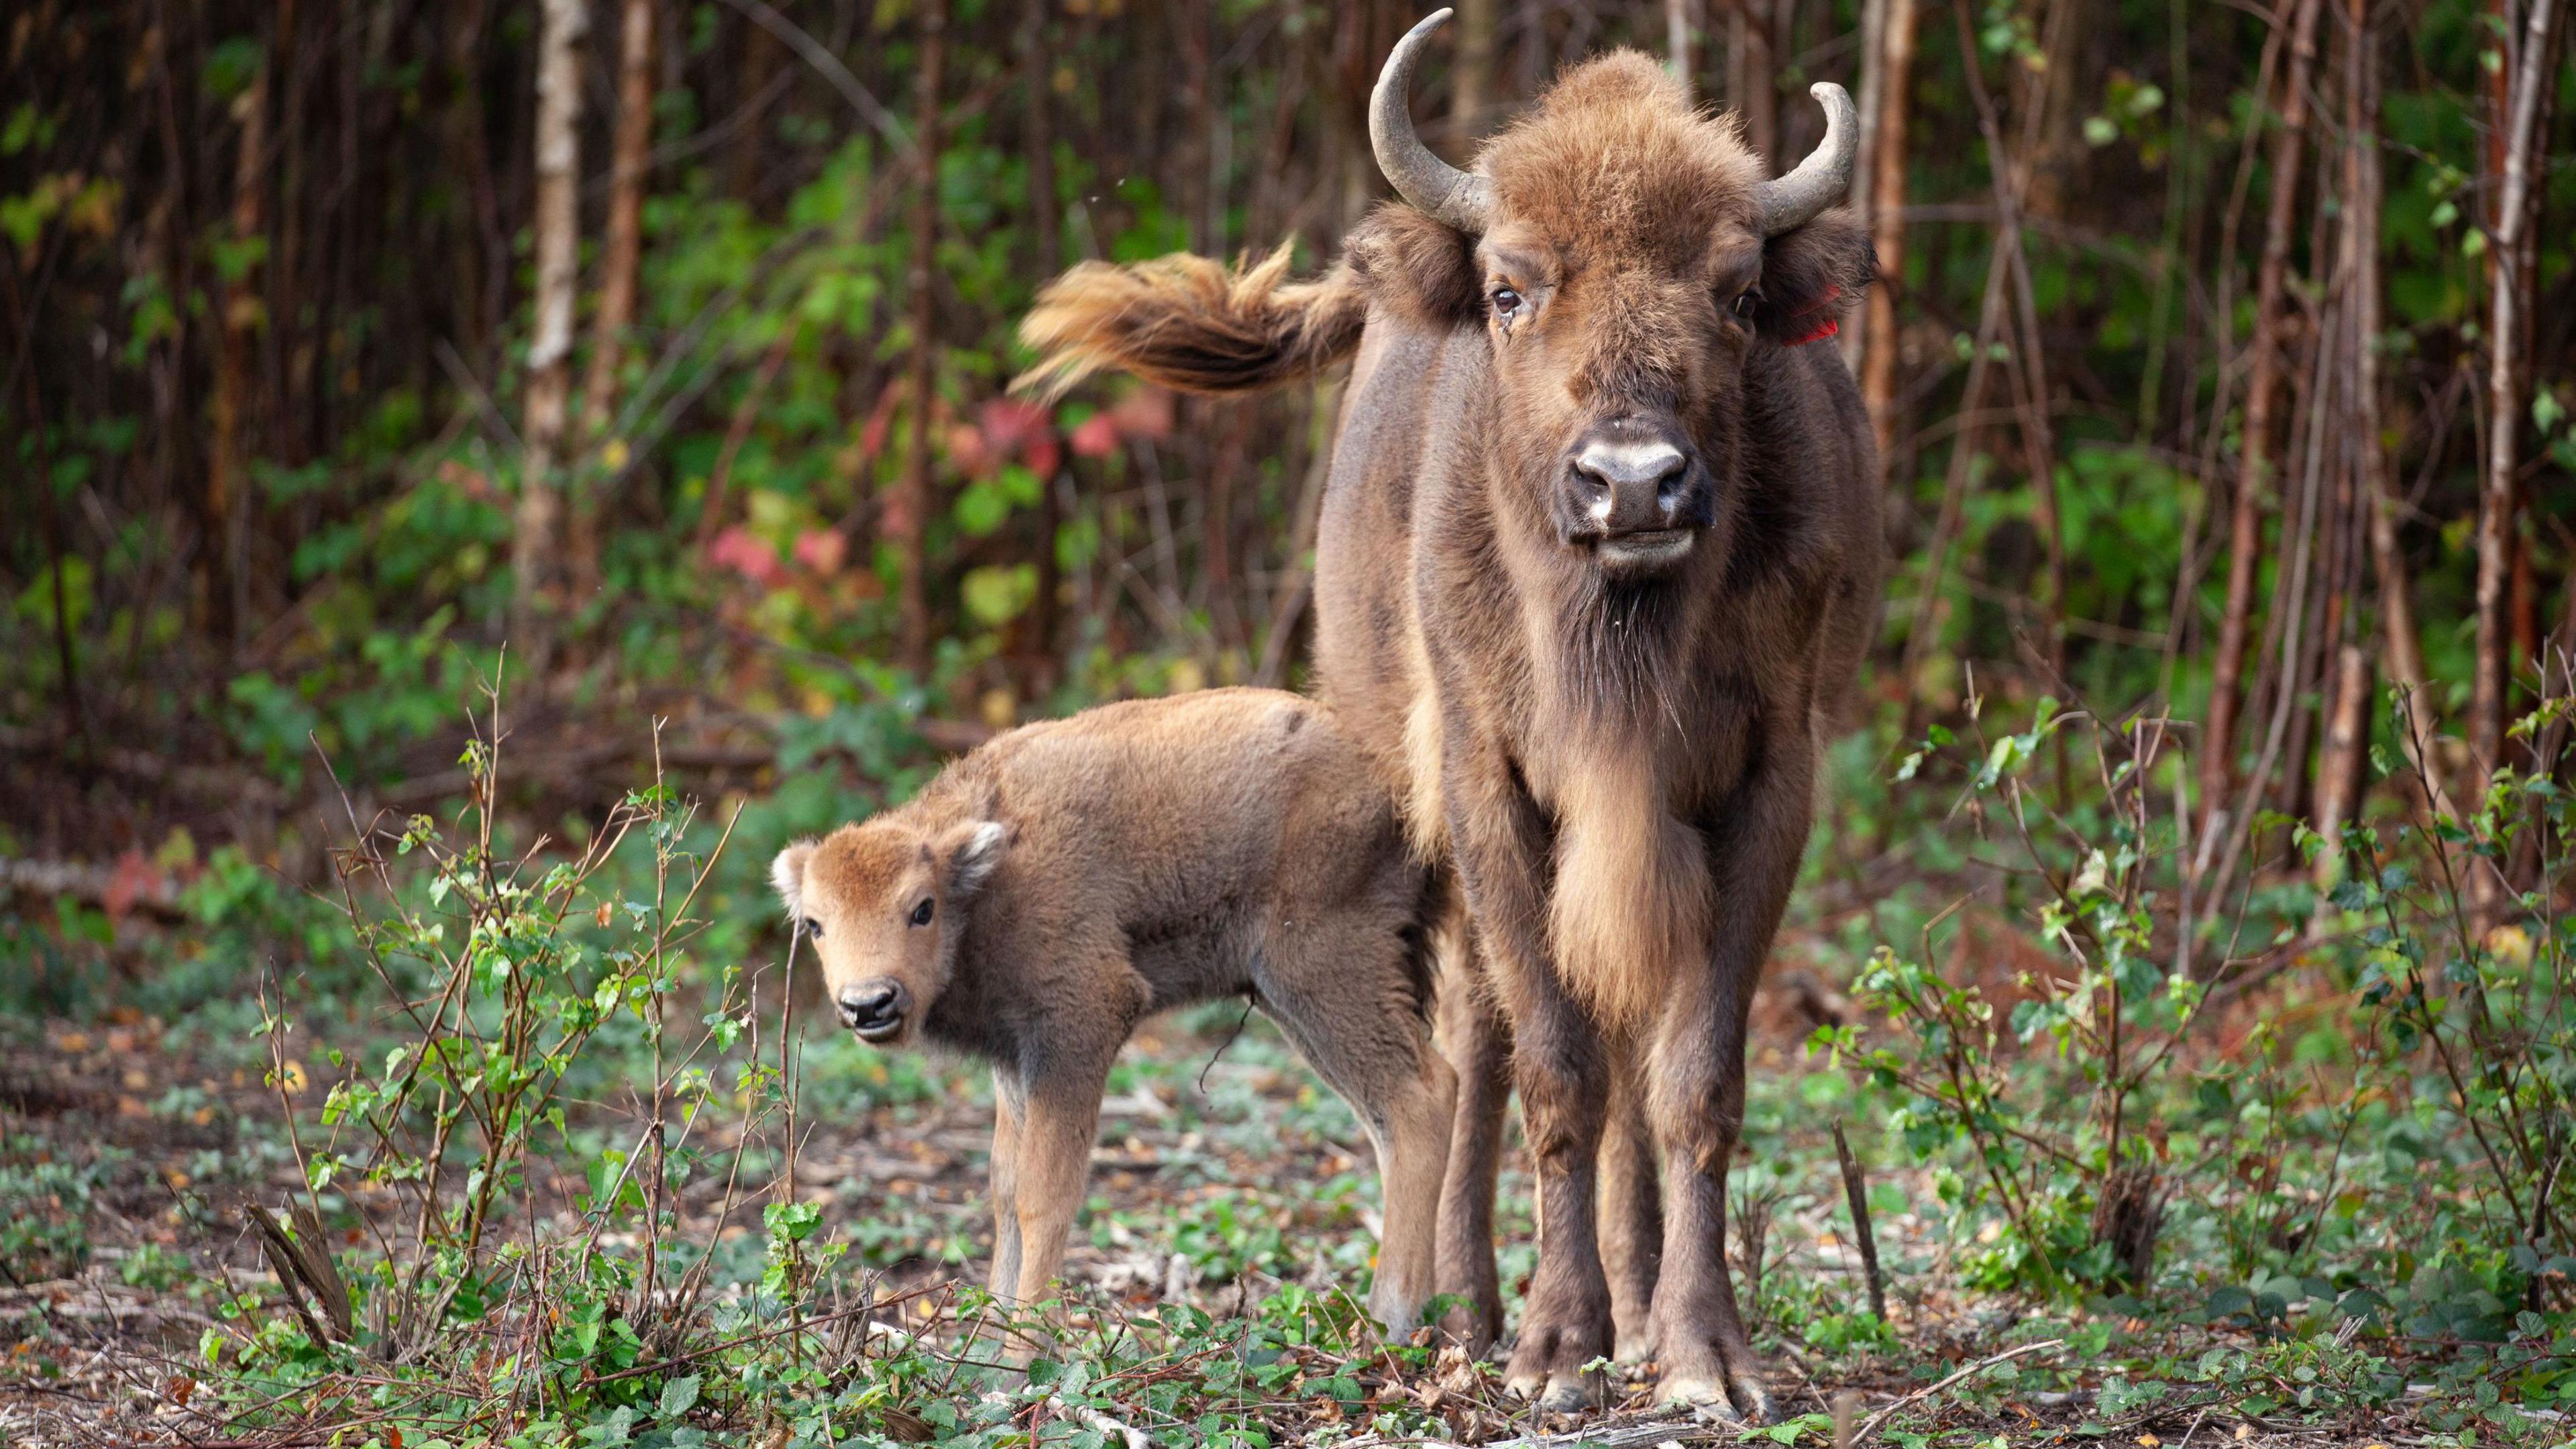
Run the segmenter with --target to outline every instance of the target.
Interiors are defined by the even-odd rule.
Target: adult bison
[[[1595,1223],[1596,1172],[1614,1090],[1641,1106],[1660,1176],[1661,1243],[1648,1320],[1665,1396],[1770,1412],[1724,1261],[1725,1174],[1742,1126],[1746,1010],[1810,830],[1821,728],[1851,686],[1876,613],[1882,549],[1868,427],[1849,374],[1823,338],[1874,270],[1863,228],[1831,206],[1848,187],[1854,126],[1844,92],[1820,85],[1827,137],[1792,174],[1768,181],[1731,120],[1695,113],[1681,87],[1643,54],[1617,52],[1571,69],[1462,173],[1434,157],[1413,133],[1405,99],[1414,62],[1444,9],[1417,25],[1390,55],[1371,105],[1375,156],[1406,204],[1383,206],[1347,239],[1343,261],[1315,282],[1290,283],[1286,250],[1237,272],[1185,255],[1125,268],[1086,264],[1051,285],[1022,329],[1053,387],[1110,366],[1177,388],[1224,393],[1263,388],[1350,358],[1353,365],[1317,541],[1315,654],[1321,691],[1399,790],[1418,847],[1455,864],[1472,920],[1482,993],[1508,1021],[1537,1188],[1540,1254],[1507,1380],[1562,1406],[1590,1398],[1586,1364],[1613,1351],[1611,1300]],[[1500,1095],[1462,1113],[1462,1143]]]

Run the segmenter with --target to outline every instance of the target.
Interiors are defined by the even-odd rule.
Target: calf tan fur
[[[793,923],[811,937],[830,999],[860,1037],[883,1045],[923,1038],[991,1061],[998,1111],[991,1162],[997,1240],[991,1280],[996,1296],[1035,1302],[1055,1275],[1083,1188],[1107,1073],[1119,1049],[1146,1015],[1189,1003],[1245,995],[1274,1019],[1322,1078],[1352,1104],[1378,1152],[1385,1224],[1371,1311],[1395,1333],[1410,1330],[1433,1291],[1435,1227],[1455,1102],[1453,1072],[1429,1041],[1432,925],[1442,894],[1411,856],[1393,803],[1343,729],[1320,704],[1281,692],[1235,689],[1118,704],[1008,732],[952,765],[907,805],[779,853],[772,874]]]

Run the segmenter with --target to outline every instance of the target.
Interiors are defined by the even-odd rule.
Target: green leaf
[[[659,1398],[658,1411],[659,1417],[666,1421],[683,1415],[698,1402],[702,1383],[702,1376],[695,1374],[667,1381]]]

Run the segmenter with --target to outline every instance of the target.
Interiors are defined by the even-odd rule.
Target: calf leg
[[[1494,1219],[1497,1184],[1511,1084],[1510,1029],[1471,977],[1473,963],[1462,961],[1445,968],[1438,1008],[1441,1045],[1458,1079],[1457,1104],[1439,1210],[1436,1285],[1438,1293],[1462,1300],[1443,1321],[1443,1331],[1462,1341],[1471,1353],[1482,1355],[1500,1336],[1502,1324]]]
[[[996,1118],[990,1161],[990,1178],[995,1226],[995,1246],[988,1287],[997,1298],[1010,1299],[1018,1293],[1022,1253],[1018,1207],[1020,1155],[1025,1105],[1022,1084],[1016,1074],[997,1069],[993,1073],[996,1107]]]
[[[1300,928],[1310,946],[1276,948],[1255,975],[1262,1003],[1325,1082],[1352,1105],[1373,1142],[1380,1170],[1383,1211],[1381,1243],[1369,1309],[1392,1337],[1400,1338],[1414,1330],[1435,1287],[1436,1230],[1456,1097],[1453,1071],[1430,1042],[1402,955],[1408,947],[1396,932],[1366,920],[1355,932]],[[1383,990],[1353,989],[1381,983]]]
[[[1651,1309],[1662,1249],[1663,1226],[1656,1162],[1656,1140],[1633,1069],[1620,1071],[1615,1081],[1601,1154],[1599,1198],[1602,1250],[1612,1306],[1617,1360],[1623,1363],[1642,1363],[1656,1355]]]
[[[1025,1078],[1015,1177],[1014,1207],[1019,1258],[1011,1297],[1022,1303],[1040,1302],[1059,1269],[1069,1229],[1083,1198],[1108,1067],[1115,1054],[1115,1042],[1108,1051],[1070,1060],[1057,1060]]]

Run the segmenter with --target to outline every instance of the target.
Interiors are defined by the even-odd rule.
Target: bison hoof
[[[1657,1394],[1664,1403],[1691,1407],[1699,1416],[1721,1423],[1739,1423],[1748,1428],[1770,1424],[1775,1418],[1774,1405],[1766,1389],[1746,1376],[1738,1376],[1732,1384],[1718,1378],[1701,1375],[1673,1375],[1662,1380]]]
[[[1614,1362],[1623,1366],[1632,1366],[1647,1363],[1657,1356],[1657,1340],[1651,1328],[1620,1329],[1615,1338]]]
[[[1569,1414],[1580,1413],[1595,1407],[1599,1400],[1594,1383],[1595,1375],[1577,1372],[1544,1375],[1516,1375],[1506,1379],[1505,1390],[1516,1397],[1532,1402],[1544,1412]]]

